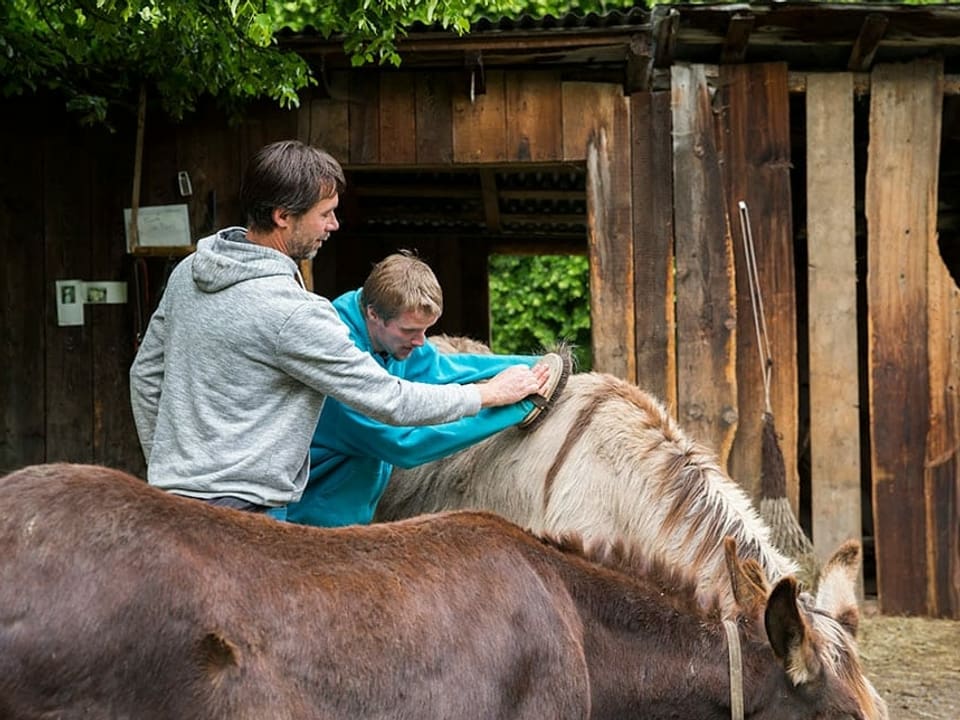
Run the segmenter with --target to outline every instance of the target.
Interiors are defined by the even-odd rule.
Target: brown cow
[[[681,579],[649,569],[644,577],[624,572],[626,562],[638,573],[638,558],[617,558],[609,545],[600,549],[619,563],[617,569],[592,562],[579,549],[540,539],[497,516],[485,513],[449,513],[390,524],[327,530],[297,526],[165,494],[122,472],[93,466],[59,464],[26,468],[0,480],[0,718],[332,719],[337,718],[447,719],[726,718],[731,706],[727,643],[718,614],[704,615]],[[768,596],[758,566],[727,556],[744,614],[737,620],[746,713],[750,718],[882,720],[884,707],[861,672],[849,628],[857,621],[851,580],[857,558],[855,546],[838,559],[829,595],[839,606],[822,608],[798,597],[795,581],[785,578]]]

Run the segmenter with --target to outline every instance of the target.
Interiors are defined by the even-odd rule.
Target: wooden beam
[[[400,71],[382,72],[380,77],[378,110],[380,117],[378,125],[379,135],[380,163],[393,164],[415,163],[417,154],[416,143],[416,107],[415,76],[412,72]]]
[[[627,95],[634,92],[645,91],[651,89],[654,60],[654,51],[653,44],[649,36],[644,34],[635,34],[630,40],[627,50],[627,64],[625,72],[624,90]]]
[[[655,39],[654,52],[654,66],[658,68],[667,68],[672,65],[675,51],[676,39],[679,30],[680,14],[676,9],[670,8],[665,15],[659,13],[662,6],[658,5],[654,11],[655,18],[654,22],[653,35]]]
[[[854,86],[851,73],[823,73],[808,76],[806,111],[807,135],[807,215],[810,407],[813,420],[810,429],[812,538],[821,563],[846,539],[861,537],[861,478],[859,418],[860,414],[856,253],[855,249]]]
[[[732,240],[725,207],[723,175],[716,138],[719,134],[703,66],[674,65],[671,69],[673,146],[674,228],[676,251],[677,416],[680,423],[699,441],[715,451],[722,466],[726,466],[736,430],[736,294]]]
[[[930,429],[928,433],[925,466],[924,493],[926,510],[927,576],[928,614],[937,617],[960,618],[960,535],[955,531],[960,525],[960,292],[941,256],[935,234],[931,234],[928,249],[928,349],[930,373]]]
[[[783,456],[786,495],[794,512],[798,513],[799,479],[797,458],[799,403],[798,390],[796,297],[792,217],[790,113],[786,63],[721,65],[719,87],[716,95],[723,176],[728,216],[734,225],[736,281],[736,397],[737,419],[729,466],[732,476],[755,497],[773,499],[773,488],[757,482],[761,476],[763,416],[767,400],[764,394],[764,377],[769,372],[769,402]],[[755,241],[755,266],[767,335],[766,344],[758,344],[744,246],[744,228],[738,203],[747,204],[751,233]],[[766,368],[767,346],[772,366]]]
[[[454,84],[459,77],[458,73],[440,72],[416,72],[415,76],[416,110],[416,159],[418,164],[451,163],[453,158],[453,144],[452,121]]]
[[[453,99],[453,159],[455,163],[477,162],[481,163],[504,162],[508,157],[507,146],[506,87],[505,70],[494,70],[486,74],[486,94],[472,96],[468,93],[455,93]]]
[[[635,334],[638,384],[664,401],[672,413],[677,408],[676,330],[674,238],[673,225],[673,183],[664,179],[672,177],[671,94],[667,92],[643,92],[630,95],[633,152],[634,262],[636,281],[633,288],[635,307],[644,309],[637,313]]]
[[[806,92],[808,72],[804,71],[790,71],[788,75],[788,89],[791,94],[802,94]],[[871,91],[871,83],[870,72],[857,72],[853,74],[854,94],[859,97],[869,95]],[[960,75],[944,75],[942,84],[944,96],[951,95],[960,95]],[[719,75],[719,65],[704,65],[707,79],[711,86],[716,87]]]
[[[848,70],[855,72],[863,72],[869,70],[876,52],[879,47],[890,21],[886,15],[878,13],[870,13],[865,17],[858,36],[852,49],[848,64]]]
[[[487,229],[492,233],[499,233],[501,230],[501,221],[496,178],[494,171],[490,170],[483,170],[480,174],[485,222]]]
[[[755,22],[755,16],[751,13],[735,13],[730,20],[721,53],[720,64],[733,64],[742,63],[745,59],[750,36]]]
[[[624,290],[634,286],[633,247],[633,210],[631,193],[623,190],[631,185],[631,156],[629,103],[620,84],[563,83],[564,157],[571,160],[586,159],[587,233],[590,252],[590,291],[594,369],[610,373],[630,382],[636,381],[636,362],[634,332],[635,315],[633,293]]]
[[[510,119],[506,126],[507,140],[507,160],[524,162],[533,161],[555,161],[562,155],[562,86],[560,73],[555,71],[519,71],[506,74],[506,116]]]
[[[865,201],[868,234],[867,285],[871,460],[879,606],[883,614],[926,614],[928,610],[928,559],[925,492],[926,450],[931,419],[928,314],[929,279],[927,273],[929,245],[936,228],[937,175],[942,112],[942,62],[918,61],[907,64],[882,64],[873,70]]]

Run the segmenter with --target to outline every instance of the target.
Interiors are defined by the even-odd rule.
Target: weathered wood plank
[[[93,462],[92,424],[93,420],[92,373],[93,347],[89,325],[61,327],[57,323],[57,310],[54,298],[56,280],[72,279],[91,280],[91,215],[93,179],[90,172],[90,149],[76,142],[74,136],[65,132],[54,132],[44,144],[43,166],[44,170],[43,205],[48,208],[57,208],[57,212],[47,215],[45,229],[45,273],[47,280],[45,293],[49,299],[45,316],[46,340],[45,397],[47,461]],[[133,144],[128,149],[133,158]]]
[[[143,477],[146,468],[137,436],[129,398],[128,371],[135,354],[130,308],[129,304],[88,305],[85,309],[91,348],[92,410],[93,461],[111,467],[119,468]],[[91,280],[127,281],[129,277],[122,209],[129,204],[132,183],[131,166],[114,162],[110,150],[119,147],[133,148],[134,140],[130,133],[113,136],[93,130],[87,143],[96,143],[97,151],[90,156],[93,193],[91,225]]]
[[[724,182],[727,192],[727,206],[735,248],[737,333],[736,337],[737,419],[729,466],[732,475],[755,497],[760,495],[761,432],[766,404],[763,381],[764,375],[753,315],[738,204],[742,201],[747,204],[754,243],[757,274],[772,362],[770,377],[770,404],[784,460],[787,497],[795,514],[798,508],[799,486],[797,456],[799,409],[797,357],[796,302],[790,173],[791,166],[788,87],[786,63],[721,66],[718,94],[724,163]]]
[[[228,225],[245,225],[246,221],[240,208],[239,197],[240,184],[248,157],[242,157],[237,148],[241,145],[238,127],[224,127],[220,112],[212,108],[208,108],[199,115],[194,123],[178,130],[173,128],[165,129],[165,133],[176,139],[176,169],[189,172],[193,191],[190,197],[177,197],[174,201],[188,204],[191,224],[191,237],[194,242]],[[152,165],[151,172],[159,167]]]
[[[725,208],[720,160],[715,140],[714,119],[704,67],[675,65],[671,68],[673,141],[674,229],[676,247],[678,419],[696,439],[714,449],[725,466],[729,455],[736,426],[737,377],[735,372],[736,318],[733,246]]]
[[[636,330],[637,381],[639,385],[661,399],[675,412],[677,406],[676,319],[674,277],[673,184],[663,179],[672,177],[672,147],[670,94],[666,92],[636,92],[631,95],[631,117],[633,144],[634,263],[636,280],[634,287]]]
[[[924,614],[927,609],[928,582],[926,509],[924,500],[925,454],[930,414],[930,369],[928,363],[928,249],[935,227],[940,126],[942,109],[942,63],[916,62],[902,65],[878,65],[871,78],[870,138],[865,201],[868,230],[868,266],[869,372],[872,472],[879,604],[882,612],[894,614]]]
[[[587,159],[588,252],[590,261],[590,271],[593,366],[595,370],[611,373],[632,382],[636,380],[634,293],[623,290],[634,287],[633,248],[633,215],[630,173],[632,160],[630,133],[629,100],[624,97],[620,86],[611,84],[563,83],[564,156],[578,155]]]
[[[54,299],[53,283],[47,280],[44,258],[44,231],[42,222],[24,222],[24,218],[38,220],[44,217],[41,136],[19,122],[19,113],[13,112],[0,117],[5,137],[17,139],[0,143],[0,167],[4,168],[4,181],[0,183],[0,325],[3,329],[0,353],[0,474],[45,460],[45,335],[47,307]]]
[[[507,147],[509,160],[556,161],[562,157],[562,113],[561,82],[559,72],[537,72],[530,71],[512,73],[506,76],[506,115],[509,119],[507,127]]]
[[[807,146],[808,325],[810,405],[812,538],[821,562],[845,539],[861,537],[861,477],[859,427],[860,416],[856,258],[853,77],[850,73],[808,74],[806,106]]]
[[[300,107],[296,112],[298,119],[298,138],[305,143],[324,149],[341,162],[346,162],[349,157],[350,142],[349,119],[349,82],[347,72],[332,72],[325,79],[325,94],[321,95],[315,91],[304,95]]]
[[[386,164],[412,164],[416,162],[417,149],[416,136],[416,104],[415,81],[413,72],[382,72],[380,84],[379,122],[380,138],[380,162]]]
[[[349,158],[345,161],[354,164],[376,164],[379,160],[380,117],[379,108],[380,94],[379,87],[380,77],[378,73],[372,71],[356,72],[351,75],[349,108],[348,112],[349,122],[350,144]]]
[[[298,137],[299,122],[298,113],[287,110],[270,101],[263,101],[255,104],[244,118],[239,128],[239,143],[241,151],[242,165],[245,168],[248,161],[264,146],[271,143]]]
[[[489,247],[487,239],[477,238],[469,241],[459,243],[460,268],[459,273],[459,282],[452,283],[444,287],[444,295],[454,291],[459,295],[462,309],[461,321],[459,327],[459,333],[489,343],[490,339],[490,315],[488,263]]]
[[[421,164],[449,164],[453,158],[453,134],[452,130],[454,81],[457,76],[449,72],[438,72],[434,73],[416,73],[416,152],[417,162]]]
[[[924,486],[927,536],[927,609],[930,616],[960,618],[960,526],[960,289],[954,281],[940,254],[936,234],[931,234],[928,246],[928,345],[930,389],[930,425],[927,437]],[[931,217],[929,221],[932,229],[936,217]],[[934,203],[929,203],[928,210],[934,211]]]
[[[455,162],[493,162],[507,160],[507,129],[505,83],[504,71],[491,71],[486,74],[486,93],[472,98],[465,91],[459,90],[454,93],[453,102],[453,142]]]

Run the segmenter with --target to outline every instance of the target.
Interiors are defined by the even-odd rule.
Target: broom
[[[807,587],[814,587],[819,573],[819,567],[813,545],[797,521],[786,494],[786,480],[785,463],[778,439],[770,399],[770,382],[773,366],[760,291],[754,246],[747,205],[740,200],[739,208],[751,302],[763,372],[765,410],[762,417],[760,514],[771,530],[771,542],[785,555],[796,561],[800,567],[800,579]]]

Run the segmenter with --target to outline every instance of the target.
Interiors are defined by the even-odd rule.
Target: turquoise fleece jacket
[[[394,465],[409,468],[450,455],[520,422],[534,406],[529,400],[503,407],[482,409],[477,415],[444,424],[416,427],[389,426],[371,419],[328,396],[311,442],[309,482],[300,501],[289,505],[287,519],[292,522],[328,527],[370,523]],[[367,351],[392,375],[420,382],[443,384],[452,382],[469,383],[488,378],[513,365],[533,366],[540,358],[535,356],[442,354],[429,342],[416,349],[404,360],[381,356],[373,351],[360,304],[360,289],[339,296],[332,304],[349,329],[351,338],[361,350]]]

